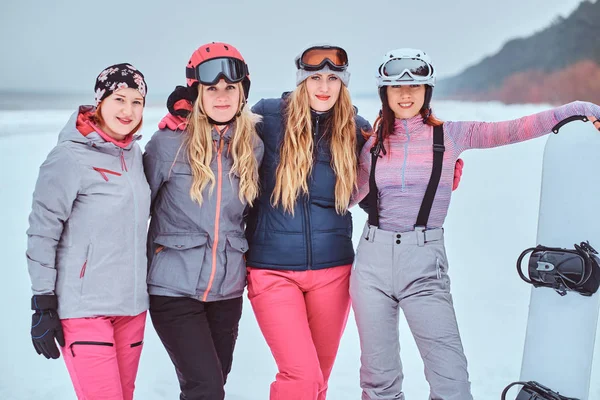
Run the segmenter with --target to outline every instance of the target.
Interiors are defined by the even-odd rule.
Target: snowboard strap
[[[522,280],[536,287],[550,287],[562,296],[566,295],[567,291],[575,291],[584,296],[591,296],[597,291],[600,285],[600,260],[597,256],[598,252],[586,241],[574,246],[574,250],[568,249],[548,247],[540,245],[522,252],[517,261],[517,271]],[[528,277],[522,272],[522,259],[531,252],[528,264]]]
[[[415,227],[421,226],[425,228],[427,224],[437,189],[440,181],[443,165],[443,157],[445,150],[444,142],[443,125],[434,126],[433,133],[433,165],[430,178],[416,221]],[[382,128],[381,124],[377,131],[377,144],[371,148],[371,165],[369,179],[369,191],[368,198],[369,210],[368,222],[371,227],[379,227],[378,200],[378,191],[375,178],[375,169],[378,158],[382,157],[380,153],[387,154],[383,145]]]
[[[514,382],[508,385],[503,391],[501,396],[501,400],[506,400],[506,394],[510,388],[516,385],[521,385],[522,387],[515,400],[579,400],[579,399],[563,396],[542,385],[535,381],[521,381],[517,382]]]

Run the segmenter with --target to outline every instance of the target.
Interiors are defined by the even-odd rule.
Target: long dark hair
[[[387,93],[387,86],[384,86],[379,89],[379,93],[382,105],[381,109],[373,125],[373,132],[368,133],[377,135],[374,143],[374,147],[379,145],[385,154],[385,148],[381,147],[389,136],[394,132],[395,120],[395,114],[389,105]],[[426,100],[423,107],[419,112],[423,119],[424,124],[435,127],[443,124],[443,121],[438,119],[433,113],[427,101],[427,97],[431,97],[431,93],[426,93]],[[426,90],[431,91],[431,87],[427,87]]]

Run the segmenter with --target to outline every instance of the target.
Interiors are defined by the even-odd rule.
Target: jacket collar
[[[402,135],[419,133],[425,131],[428,126],[423,121],[423,117],[419,114],[411,118],[405,119],[400,119],[396,118],[394,126],[394,134],[398,135]]]

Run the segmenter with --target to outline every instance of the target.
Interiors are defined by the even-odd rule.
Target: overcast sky
[[[307,45],[324,41],[342,46],[348,50],[352,75],[350,87],[353,94],[375,91],[374,73],[385,51],[401,47],[417,47],[429,52],[442,77],[451,75],[498,51],[507,40],[529,35],[544,28],[559,16],[567,17],[582,0],[463,0],[459,1],[353,0],[246,0],[199,0],[95,1],[73,0],[1,0],[0,9],[0,91],[92,92],[95,78],[105,66],[122,62],[130,62],[145,74],[151,95],[168,93],[176,85],[185,83],[184,68],[191,54],[198,46],[211,41],[228,41],[241,51],[249,65],[252,83],[251,97],[265,93],[293,89],[295,80],[294,56]]]

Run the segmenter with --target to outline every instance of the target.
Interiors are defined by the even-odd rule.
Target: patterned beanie
[[[145,99],[147,91],[147,86],[144,79],[144,75],[130,64],[126,63],[119,64],[116,64],[106,68],[97,77],[95,85],[95,93],[96,107],[107,97],[119,90],[126,88],[132,88],[138,90],[141,95]]]

